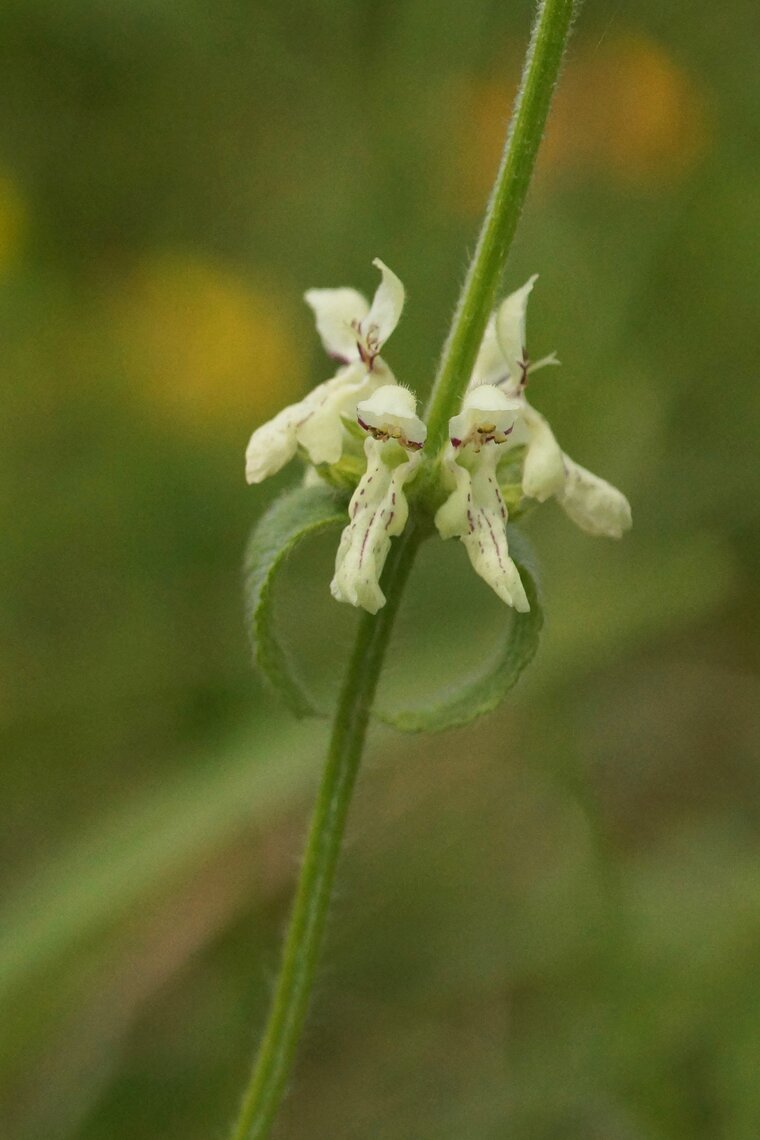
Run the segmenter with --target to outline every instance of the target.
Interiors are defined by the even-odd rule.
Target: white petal
[[[453,417],[449,420],[448,431],[450,440],[455,447],[459,447],[466,440],[472,428],[470,417],[461,412],[458,416]]]
[[[370,394],[380,378],[368,372],[363,364],[354,364],[341,369],[335,377],[314,389],[301,403],[301,415],[296,434],[297,441],[306,451],[312,464],[337,463],[342,454],[344,435],[343,417],[355,419],[357,402]]]
[[[353,288],[344,287],[335,289],[309,289],[303,297],[315,314],[317,329],[326,352],[334,358],[347,362],[357,360],[359,356],[357,345],[357,327],[367,315],[369,308],[366,298]]]
[[[396,275],[379,259],[375,258],[372,264],[382,272],[382,279],[374,296],[368,315],[362,323],[362,328],[374,351],[379,351],[397,326],[403,308],[405,296],[404,286]]]
[[[528,298],[538,275],[534,274],[522,287],[511,294],[503,301],[496,313],[496,335],[513,381],[518,382],[522,379],[521,361],[523,361],[526,347],[526,314]]]
[[[473,388],[478,385],[496,385],[508,378],[509,370],[505,357],[496,334],[496,314],[492,314],[487,325],[474,367],[469,387]]]
[[[357,407],[357,418],[362,427],[385,433],[399,440],[404,446],[408,444],[415,448],[420,448],[426,439],[427,427],[415,414],[417,400],[412,392],[400,385],[383,384],[377,388],[369,398],[359,403]]]
[[[525,401],[523,407],[522,418],[527,434],[527,449],[523,468],[522,489],[525,494],[542,502],[561,489],[565,481],[565,471],[562,452],[547,421]]]
[[[463,536],[470,530],[471,500],[471,476],[470,471],[456,461],[457,452],[452,445],[447,444],[442,462],[442,471],[449,484],[453,484],[453,489],[449,496],[436,513],[434,522],[441,538],[446,539]]]
[[[479,574],[504,602],[520,612],[527,612],[530,607],[517,567],[509,556],[506,530],[507,512],[496,478],[495,469],[499,456],[498,444],[484,446],[472,465],[472,470],[462,466],[454,457],[454,449],[448,445],[445,462],[450,474],[456,481],[455,489],[437,513],[435,519],[436,526],[443,538],[459,536],[464,544],[474,570]]]
[[[341,457],[344,437],[343,416],[355,417],[357,402],[370,394],[383,378],[381,374],[369,373],[361,363],[341,368],[336,376],[315,388],[296,404],[287,407],[253,433],[246,450],[246,478],[249,483],[258,483],[280,470],[294,455],[299,445],[305,449],[312,463],[336,463]]]
[[[482,384],[469,389],[465,395],[461,413],[449,420],[449,437],[452,442],[466,443],[474,438],[491,435],[495,432],[504,433],[511,431],[517,416],[522,411],[523,401],[507,396],[503,390],[495,386]]]
[[[393,467],[390,462],[398,458],[399,446],[395,441],[379,441],[369,436],[365,442],[368,469],[356,489],[349,505],[349,522],[342,534],[336,558],[335,572],[330,588],[335,599],[360,607],[374,614],[385,604],[386,600],[378,582],[390,547],[390,538],[401,533],[407,521],[408,507],[403,487],[422,459],[417,452]]]
[[[612,485],[574,462],[565,455],[566,479],[563,487],[556,497],[569,517],[584,531],[592,535],[619,538],[632,526],[631,508],[626,497]]]
[[[246,479],[249,484],[259,483],[281,469],[293,456],[297,448],[297,429],[301,415],[302,403],[286,407],[272,419],[254,431],[246,450]]]
[[[500,388],[493,385],[480,385],[471,389],[466,393],[463,403],[463,411],[470,414],[474,420],[485,418],[491,420],[498,417],[499,424],[507,425],[522,408],[523,401],[510,397]]]

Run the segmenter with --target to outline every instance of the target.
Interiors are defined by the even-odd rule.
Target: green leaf
[[[531,607],[528,613],[519,613],[505,606],[505,634],[490,660],[475,674],[456,679],[443,691],[430,698],[426,703],[407,708],[375,709],[375,716],[380,720],[404,732],[432,732],[465,725],[496,708],[508,691],[515,683],[536,652],[543,618],[532,552],[524,537],[510,528],[510,553],[518,567]],[[452,653],[452,661],[456,662],[456,655]]]
[[[250,538],[245,557],[245,593],[247,624],[252,643],[254,662],[297,716],[321,715],[298,677],[288,654],[278,639],[275,620],[273,589],[277,575],[287,557],[301,541],[329,529],[343,527],[347,519],[345,502],[338,499],[330,488],[322,486],[296,488],[277,499],[259,521]]]

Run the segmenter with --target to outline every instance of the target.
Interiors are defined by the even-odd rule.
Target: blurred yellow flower
[[[236,426],[243,419],[262,418],[301,392],[305,382],[304,359],[293,332],[297,325],[291,302],[269,286],[253,285],[229,267],[202,260],[199,256],[163,252],[146,259],[126,281],[121,283],[113,299],[117,330],[129,376],[153,407],[183,427]]]
[[[602,178],[623,187],[657,191],[681,179],[693,166],[709,144],[710,120],[706,90],[655,41],[640,34],[625,33],[579,48],[562,76],[538,163],[539,183],[558,178]],[[511,82],[489,82],[476,86],[470,95],[471,109],[462,127],[457,197],[464,209],[480,212],[490,185],[502,143],[505,117],[516,88],[516,74]]]
[[[18,183],[7,171],[0,171],[0,275],[4,274],[14,267],[18,260],[27,223],[27,206]]]
[[[545,168],[584,166],[607,174],[611,180],[634,185],[659,187],[676,181],[691,169],[707,145],[710,132],[705,93],[687,71],[674,61],[660,44],[641,35],[625,34],[609,40],[600,50],[586,48],[564,78],[545,139],[543,161]]]

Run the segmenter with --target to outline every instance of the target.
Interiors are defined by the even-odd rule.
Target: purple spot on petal
[[[504,572],[504,567],[498,542],[491,523],[487,516],[485,516],[486,520],[497,556],[500,569]]]
[[[366,545],[369,537],[369,526],[364,535],[360,552],[359,561],[358,565],[361,567],[363,560],[365,552]]]

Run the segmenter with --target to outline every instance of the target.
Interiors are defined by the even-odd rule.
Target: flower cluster
[[[309,290],[304,297],[314,311],[319,335],[328,354],[341,363],[337,374],[255,431],[246,452],[246,479],[254,484],[277,472],[300,449],[317,474],[328,477],[350,458],[362,460],[348,510],[348,522],[340,539],[331,591],[335,598],[374,613],[386,602],[379,582],[392,537],[401,534],[410,512],[406,492],[426,464],[432,465],[440,497],[433,521],[442,538],[460,537],[473,567],[505,603],[522,612],[530,608],[517,567],[509,555],[507,536],[508,507],[517,489],[517,502],[555,498],[570,518],[586,533],[618,538],[632,525],[629,503],[620,491],[574,462],[561,449],[547,421],[525,398],[528,376],[542,366],[559,363],[553,354],[532,364],[526,351],[526,310],[536,276],[506,298],[490,318],[461,409],[449,422],[449,439],[439,456],[425,454],[426,426],[417,416],[414,393],[396,382],[380,351],[400,320],[405,295],[401,282],[379,259],[374,261],[383,276],[371,304],[358,292],[350,288]]]

